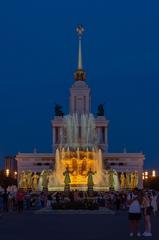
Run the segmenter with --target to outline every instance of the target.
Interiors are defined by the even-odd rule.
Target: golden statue
[[[20,173],[19,187],[25,189],[27,189],[27,176],[25,172],[26,171],[22,171],[21,175]]]
[[[87,175],[87,170],[86,172],[87,168],[87,164],[86,157],[84,157],[82,162],[81,169],[81,175]]]
[[[138,173],[136,171],[134,174],[134,186],[137,187],[138,185]]]
[[[27,187],[29,190],[32,186],[32,171],[29,170],[27,173]]]
[[[76,158],[72,158],[72,163],[73,175],[75,175],[75,177],[78,173],[78,168],[77,159]]]
[[[38,183],[39,177],[36,173],[35,171],[34,174],[32,177],[32,189],[35,191],[39,190],[38,189]]]
[[[127,171],[126,176],[126,188],[129,189],[130,187],[130,175]]]
[[[64,181],[65,185],[69,185],[71,182],[70,175],[71,171],[70,173],[69,168],[67,165],[65,172],[63,172],[64,177],[65,175]]]
[[[138,176],[137,172],[132,172],[131,175],[131,187],[132,189],[136,187],[137,187],[138,183]]]
[[[110,170],[109,173],[109,188],[112,189],[114,188],[114,174],[113,170]]]
[[[95,172],[94,172],[90,169],[92,168],[90,168],[87,174],[88,178],[87,182],[88,186],[93,186],[94,184],[93,179],[93,175],[97,173]]]
[[[122,171],[120,178],[120,185],[121,189],[124,189],[125,187],[125,176],[123,172]]]
[[[133,172],[131,174],[131,179],[130,184],[132,189],[134,189],[137,185],[137,181],[136,174],[137,173]]]

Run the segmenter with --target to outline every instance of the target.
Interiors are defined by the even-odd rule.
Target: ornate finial
[[[82,25],[78,25],[76,29],[77,34],[79,37],[80,38],[81,38],[85,30],[83,26]]]
[[[83,26],[82,25],[78,25],[76,29],[77,34],[79,39],[78,57],[78,65],[77,70],[75,74],[75,80],[77,81],[81,80],[79,81],[84,81],[86,79],[86,75],[84,71],[83,72],[82,56],[82,46],[81,42],[84,31],[85,31]]]

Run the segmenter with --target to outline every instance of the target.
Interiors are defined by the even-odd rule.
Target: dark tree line
[[[11,175],[7,176],[6,175],[4,170],[0,170],[0,186],[4,188],[6,188],[11,185],[17,185],[17,180],[12,176]]]
[[[144,188],[152,189],[157,190],[159,191],[159,176],[155,177],[152,177],[145,180],[144,181]]]

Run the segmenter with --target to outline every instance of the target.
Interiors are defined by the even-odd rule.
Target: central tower
[[[55,108],[55,116],[52,122],[53,134],[53,149],[54,153],[59,146],[64,147],[69,146],[69,143],[71,143],[71,146],[76,146],[85,145],[86,149],[89,146],[94,144],[102,150],[102,152],[107,152],[108,145],[107,136],[108,122],[104,115],[104,109],[102,104],[99,105],[97,113],[95,117],[91,112],[91,98],[90,89],[86,82],[86,74],[83,68],[82,53],[82,43],[84,28],[81,24],[76,29],[78,40],[78,58],[77,69],[74,75],[74,82],[70,89],[69,107],[69,111],[68,115],[64,115],[62,111],[62,107],[58,104]]]
[[[83,71],[82,54],[82,38],[84,31],[84,27],[81,25],[79,25],[76,29],[77,34],[78,38],[78,62],[77,69],[74,75],[75,82],[72,86],[70,90],[70,114],[75,114],[73,113],[82,114],[89,114],[91,111],[90,102],[91,104],[90,89],[86,83],[85,81],[86,79],[86,74],[84,70]]]

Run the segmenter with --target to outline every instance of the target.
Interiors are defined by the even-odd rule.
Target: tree
[[[159,176],[155,177],[152,177],[144,180],[144,188],[154,189],[155,190],[159,190]]]
[[[5,174],[5,171],[4,170],[0,170],[0,186],[4,188],[6,188],[11,185],[16,185],[17,184],[17,180],[11,176],[8,176],[8,178]]]

